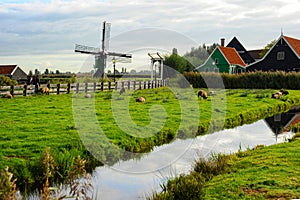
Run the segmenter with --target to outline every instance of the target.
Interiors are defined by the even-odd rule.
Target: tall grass
[[[248,89],[279,89],[283,88],[287,89],[300,90],[300,72],[284,72],[280,71],[276,72],[264,72],[258,71],[260,72],[251,72],[238,74],[216,73],[210,73],[188,72],[184,73],[185,78],[194,86],[192,87],[201,88],[206,88],[207,86],[205,80],[210,83],[210,87],[218,87],[217,81],[220,76],[223,81],[225,88],[230,89],[235,89],[239,88]],[[211,83],[215,83],[216,85],[212,84]]]

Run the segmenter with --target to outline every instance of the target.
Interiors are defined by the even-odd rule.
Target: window
[[[215,64],[218,64],[219,63],[219,59],[217,57],[215,60]]]
[[[281,52],[277,52],[277,60],[284,60],[285,58],[285,52],[283,51],[279,51]]]
[[[219,72],[219,68],[215,67],[217,68],[214,68],[214,72],[218,73]]]
[[[205,72],[208,72],[210,70],[207,68],[205,68]]]
[[[281,121],[281,114],[276,114],[274,117],[274,121],[276,122]]]

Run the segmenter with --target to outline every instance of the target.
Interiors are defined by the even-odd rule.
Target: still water
[[[268,121],[261,120],[249,125],[245,125],[232,129],[223,130],[215,133],[203,136],[199,136],[193,139],[177,140],[169,144],[157,147],[150,153],[137,160],[135,159],[119,162],[112,166],[97,167],[93,173],[94,191],[94,196],[98,199],[144,199],[154,191],[160,191],[160,184],[165,182],[169,179],[183,173],[187,173],[192,169],[194,161],[200,156],[208,158],[213,153],[223,153],[227,154],[236,152],[240,149],[252,148],[260,144],[267,145],[271,145],[285,141],[293,135],[291,132],[283,132],[277,129],[272,126],[280,123],[278,119],[281,116],[275,116]],[[277,127],[285,127],[281,125]]]

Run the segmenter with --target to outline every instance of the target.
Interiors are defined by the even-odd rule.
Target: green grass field
[[[167,88],[158,88],[160,89],[139,90],[135,91],[133,95],[117,96],[112,97],[112,92],[101,92],[95,94],[95,99],[84,99],[82,93],[73,98],[72,94],[19,97],[12,99],[0,99],[0,110],[1,114],[0,123],[0,168],[7,166],[21,179],[33,176],[34,170],[29,168],[30,174],[25,167],[39,158],[46,147],[50,147],[52,151],[56,156],[57,161],[68,154],[68,156],[80,154],[86,157],[90,156],[82,144],[77,131],[80,130],[76,126],[73,117],[72,100],[82,105],[81,110],[76,110],[75,116],[83,113],[91,105],[86,101],[95,101],[95,107],[94,111],[97,121],[111,143],[131,152],[145,152],[150,151],[156,145],[171,142],[176,136],[179,128],[182,138],[191,137],[195,134],[204,134],[207,132],[209,123],[213,117],[212,129],[220,129],[223,121],[225,123],[224,127],[232,127],[240,125],[244,123],[249,123],[274,114],[274,113],[288,110],[291,106],[300,104],[300,91],[294,90],[290,90],[290,94],[279,100],[272,99],[271,95],[274,90],[236,90],[216,91],[215,97],[210,97],[206,100],[202,99],[196,100],[200,109],[199,123],[197,122],[199,130],[194,133],[189,133],[194,127],[190,126],[189,119],[194,117],[198,112],[194,105],[190,105],[191,100],[190,98],[171,93]],[[119,127],[112,112],[111,99],[113,98],[118,103],[119,109],[123,109],[122,101],[129,100],[129,112],[133,122],[141,126],[147,126],[151,122],[149,113],[153,105],[159,104],[166,110],[166,116],[164,126],[160,132],[151,137],[136,137],[129,135]],[[134,101],[136,96],[143,96],[147,99],[145,103],[138,103]],[[182,119],[180,105],[180,101],[184,102],[183,104],[186,111],[184,120]],[[182,120],[186,126],[179,126]],[[60,163],[68,163],[61,160]],[[24,168],[26,171],[19,171]]]
[[[267,147],[258,147],[253,150],[248,150],[244,152],[240,152],[232,156],[229,162],[229,168],[228,173],[216,176],[211,180],[206,183],[204,188],[205,198],[210,199],[295,199],[300,198],[300,158],[299,154],[300,148],[300,139],[289,143],[284,143]]]

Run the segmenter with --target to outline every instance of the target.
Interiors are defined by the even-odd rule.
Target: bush
[[[193,172],[189,175],[183,175],[183,174],[173,180],[172,180],[168,182],[166,188],[164,185],[161,187],[165,188],[165,192],[160,194],[154,194],[151,199],[158,200],[162,200],[166,199],[171,200],[195,200],[204,199],[203,187],[204,181],[202,177],[197,173]]]
[[[300,72],[284,72],[280,71],[274,72],[263,72],[259,71],[257,72],[251,72],[238,74],[214,73],[187,72],[184,73],[185,78],[192,84],[194,88],[208,88],[206,87],[215,88],[220,88],[220,84],[218,80],[222,78],[224,85],[226,89],[235,89],[239,88],[248,89],[264,89],[268,88],[273,89],[279,89],[283,88],[296,90],[300,89]]]
[[[17,85],[17,82],[14,80],[13,80],[6,76],[0,76],[0,86],[4,86]]]
[[[207,160],[203,159],[205,158],[201,158],[195,163],[194,167],[194,171],[200,174],[205,180],[209,180],[213,177],[219,174],[226,172],[228,165],[228,161],[230,157],[228,155],[218,154],[214,154]]]

